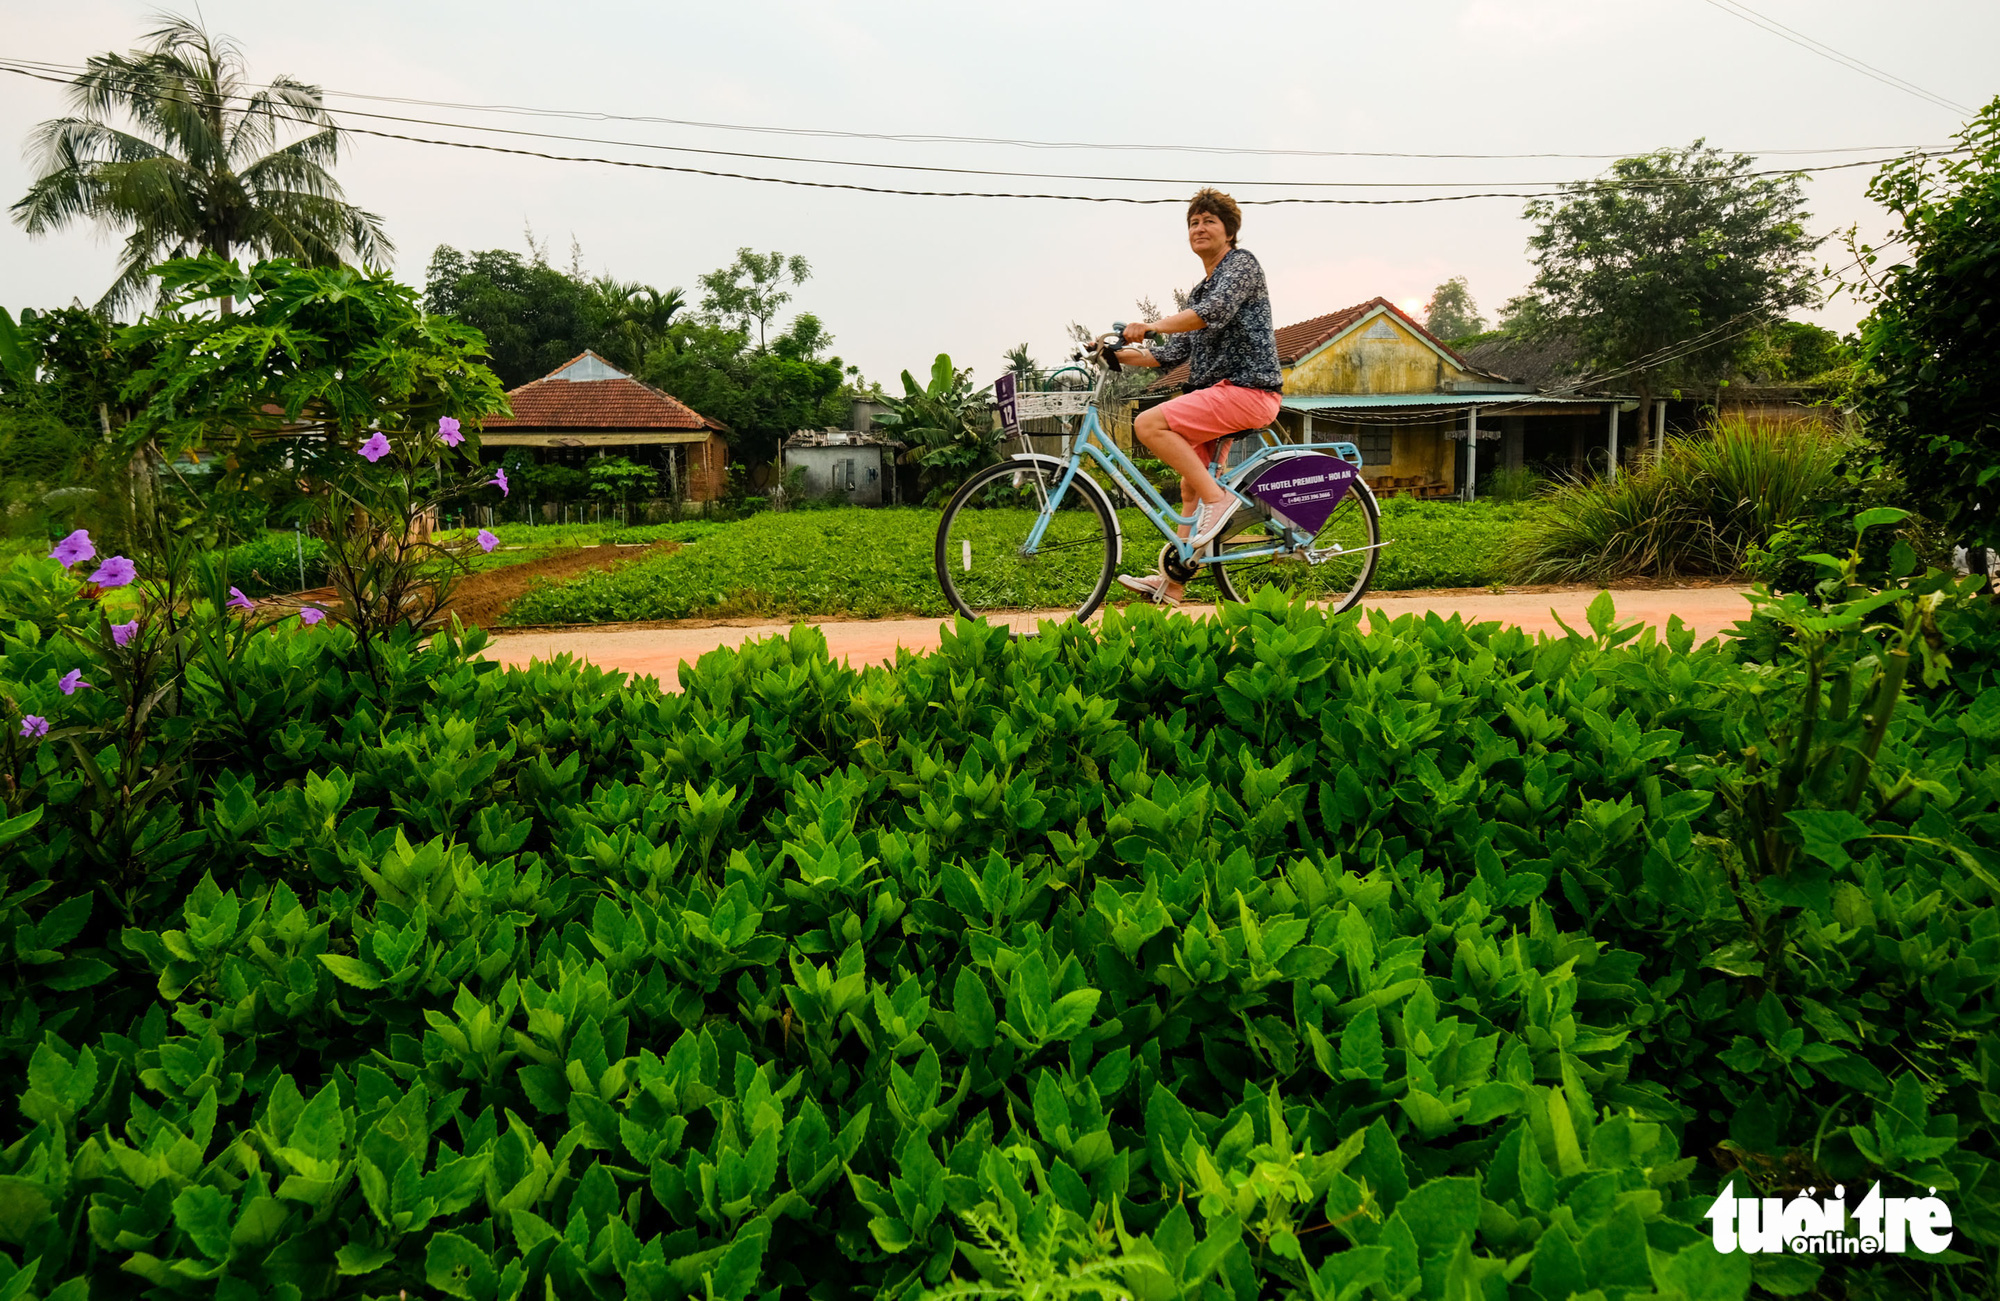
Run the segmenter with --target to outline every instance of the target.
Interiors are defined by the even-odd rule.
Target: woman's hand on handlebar
[[[1125,326],[1122,332],[1122,337],[1124,341],[1136,344],[1143,343],[1147,336],[1154,331],[1149,324],[1141,322],[1134,322]]]

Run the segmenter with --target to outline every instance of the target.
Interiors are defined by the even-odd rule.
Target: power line
[[[407,142],[561,161],[680,173],[763,183],[914,197],[1000,198],[1149,205],[1184,203],[1184,196],[1146,198],[1129,196],[1044,193],[924,190],[762,175],[595,156],[557,154],[539,150],[421,136],[342,124],[336,128],[349,133]],[[1270,206],[1293,204],[1372,206],[1421,204],[1485,198],[1528,199],[1558,197],[1579,187],[1590,189],[1646,190],[1698,185],[1704,182],[1675,176],[1638,179],[1594,178],[1580,181],[1472,182],[1212,181],[1234,187],[1315,188],[1430,188],[1490,184],[1571,188],[1480,192],[1412,198],[1319,198],[1294,197],[1238,200],[1247,205]],[[1057,174],[772,155],[577,137],[340,109],[342,114],[455,130],[467,130],[596,144],[819,166],[852,167],[938,174],[1123,184],[1200,185],[1201,179]],[[1834,164],[1737,173],[1719,180],[1793,175],[1877,166],[1897,159],[1873,158]],[[0,61],[0,70],[52,83],[67,81],[59,75]],[[314,119],[267,109],[270,115],[314,126],[323,125]],[[192,103],[176,96],[160,96],[172,102]]]
[[[1762,14],[1737,0],[1704,0],[1708,4],[1822,57],[1890,86],[1967,117],[1972,116],[1975,111],[1840,51]]]
[[[1211,146],[1152,142],[1116,143],[912,133],[886,133],[745,124],[587,110],[552,109],[500,104],[479,104],[321,89],[322,96],[439,109],[577,120],[612,121],[800,137],[908,143],[1000,146],[1052,150],[1089,150],[1119,152],[1165,152],[1241,156],[1482,161],[1540,159],[1594,161],[1614,160],[1648,151],[1637,150],[1620,153],[1445,153],[1398,151],[1283,149],[1242,146]],[[1933,147],[1906,145],[1739,150],[1759,156],[1803,156],[1846,153],[1909,152]],[[3,61],[21,68],[60,73],[66,80],[83,71],[79,66],[21,59]]]

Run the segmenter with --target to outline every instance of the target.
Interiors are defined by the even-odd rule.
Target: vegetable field
[[[771,614],[874,617],[913,615],[944,617],[949,613],[931,566],[939,513],[928,509],[854,509],[755,515],[667,556],[533,593],[511,607],[506,621],[517,624],[580,623]],[[1497,560],[1501,539],[1534,507],[1487,505],[1465,507],[1396,499],[1383,504],[1382,534],[1394,542],[1383,550],[1374,589],[1485,585],[1504,577]],[[1138,511],[1121,511],[1126,573],[1150,573],[1160,546],[1157,533]],[[1189,599],[1212,599],[1212,585],[1196,583]],[[1114,586],[1108,601],[1127,601],[1125,589]]]
[[[1566,639],[1410,617],[1376,631],[1264,600],[1198,623],[1143,608],[1025,641],[963,624],[937,654],[857,671],[831,664],[811,630],[702,658],[683,695],[665,695],[571,662],[505,672],[467,657],[482,638],[384,644],[371,675],[345,627],[266,632],[188,676],[181,769],[137,767],[139,786],[107,785],[120,753],[63,741],[116,722],[116,702],[58,680],[93,663],[75,640],[14,625],[0,689],[55,730],[6,740],[1,1050],[15,1066],[0,1171],[0,1291],[11,1297],[777,1298],[781,1297],[1500,1298],[1986,1295],[2000,1242],[2000,1000],[2000,632],[1992,609],[1933,583],[1878,600],[1869,624],[1785,602],[1768,626],[1794,629],[1766,665],[1616,625],[1608,598]],[[1938,1187],[1957,1235],[1944,1255],[1856,1258],[1718,1253],[1702,1214],[1723,1186],[1772,1198],[1879,1179],[1893,1196]]]

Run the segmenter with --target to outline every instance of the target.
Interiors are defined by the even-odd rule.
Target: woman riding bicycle
[[[1189,247],[1203,262],[1205,276],[1188,297],[1184,309],[1157,321],[1129,324],[1124,340],[1142,344],[1148,332],[1169,336],[1159,345],[1117,351],[1121,365],[1167,368],[1188,359],[1189,375],[1182,396],[1140,413],[1134,424],[1138,440],[1182,477],[1182,513],[1195,515],[1188,541],[1198,551],[1222,532],[1239,503],[1206,468],[1217,438],[1268,425],[1280,408],[1282,379],[1265,276],[1255,256],[1235,244],[1242,213],[1232,197],[1206,187],[1193,196],[1186,213]],[[1159,572],[1142,578],[1120,574],[1117,581],[1157,602],[1178,604],[1184,585]]]

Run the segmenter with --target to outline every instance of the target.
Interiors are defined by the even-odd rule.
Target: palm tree
[[[642,366],[647,354],[663,340],[673,319],[685,306],[684,292],[677,287],[662,291],[652,286],[636,282],[622,282],[610,277],[601,277],[590,284],[607,338],[614,339],[624,355],[619,359],[634,370]]]
[[[1042,381],[1042,369],[1030,354],[1028,344],[1024,342],[1005,352],[1002,357],[1007,363],[1007,371],[1015,375],[1022,388],[1033,388]]]
[[[143,50],[94,56],[68,89],[73,115],[44,122],[30,138],[39,173],[27,194],[10,208],[15,222],[36,237],[85,219],[127,236],[119,275],[98,305],[104,311],[148,299],[147,270],[162,260],[201,253],[287,257],[311,265],[337,265],[344,255],[375,263],[394,251],[378,217],[347,203],[329,168],[338,161],[339,132],[323,105],[320,89],[281,75],[259,90],[248,84],[242,52],[234,43],[182,18],[166,15]],[[300,126],[308,133],[282,145],[280,140]]]

